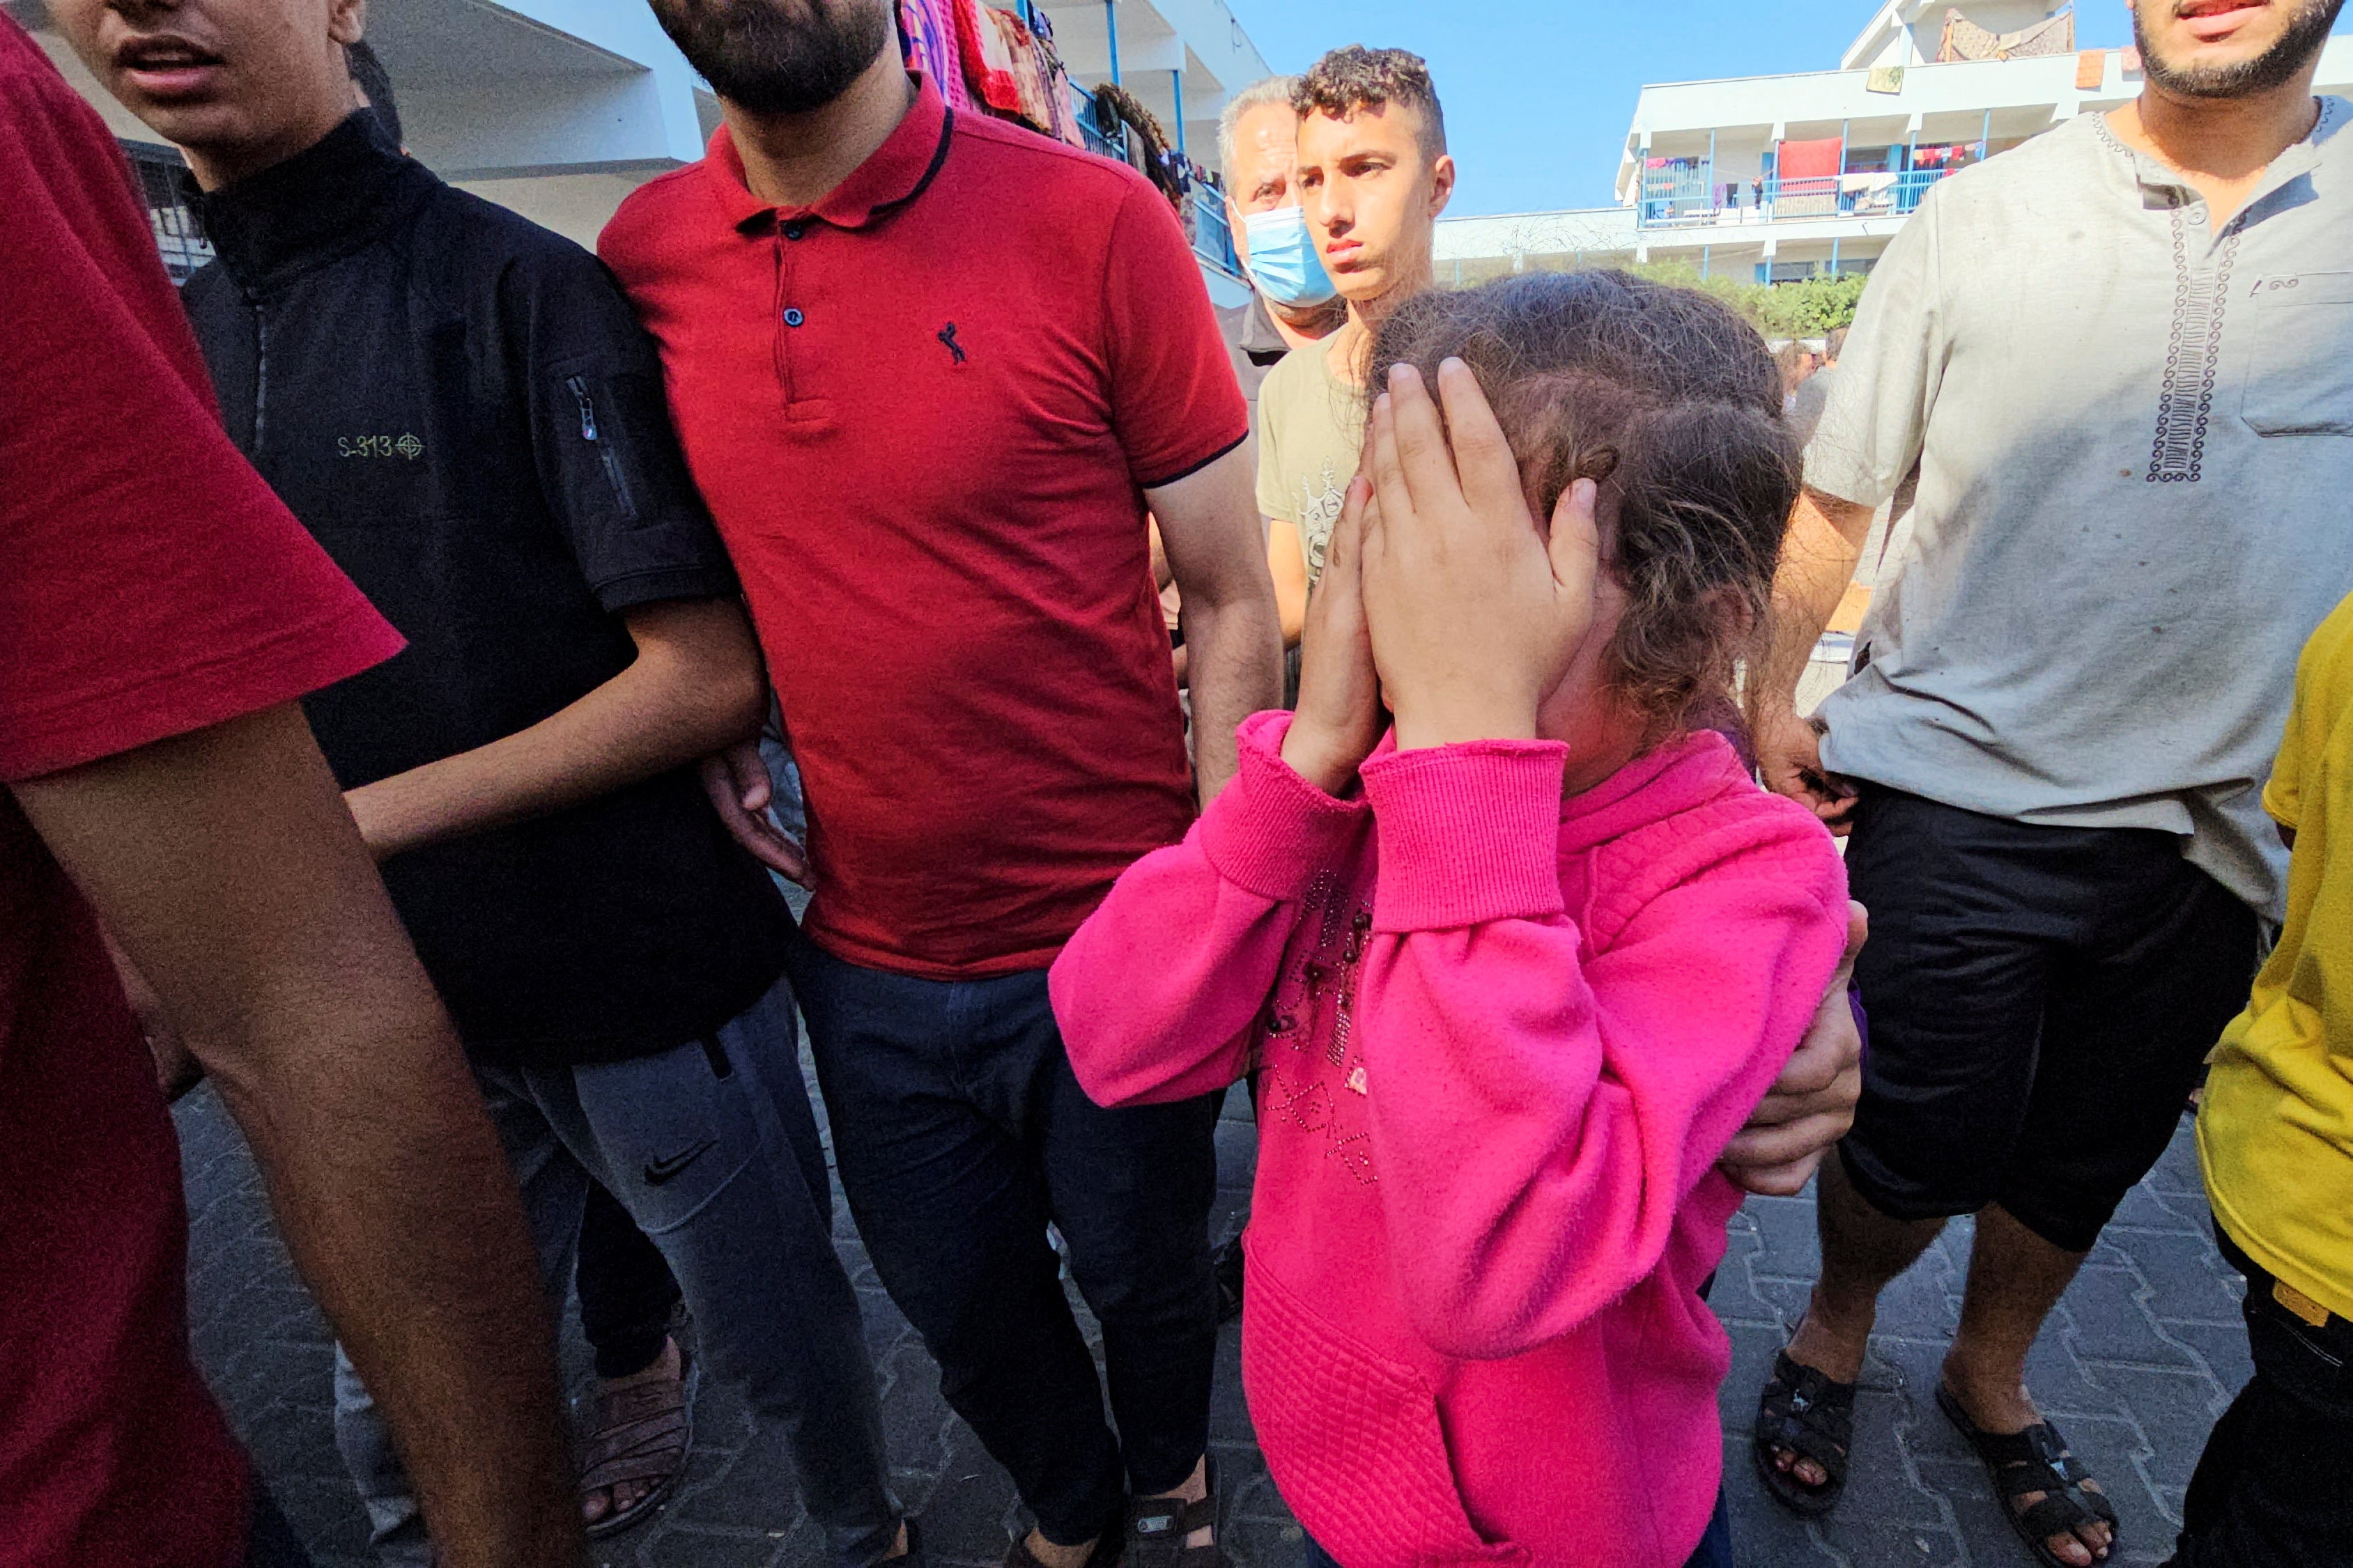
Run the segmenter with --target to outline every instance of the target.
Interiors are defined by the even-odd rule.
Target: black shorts
[[[1952,1216],[1995,1204],[2064,1251],[2087,1251],[2124,1196],[2164,1152],[2220,1030],[2245,1005],[2258,962],[2259,921],[2247,905],[2183,858],[2179,837],[2154,830],[2034,826],[1987,816],[1869,785],[1858,805],[1847,862],[1852,895],[1870,909],[1871,934],[1857,975],[1872,1033],[1855,1127],[1840,1147],[1844,1171],[1872,1206],[1899,1220]]]

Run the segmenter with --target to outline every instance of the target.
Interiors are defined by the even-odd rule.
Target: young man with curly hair
[[[1399,302],[1434,283],[1435,222],[1448,203],[1455,180],[1455,163],[1447,152],[1443,112],[1425,62],[1407,51],[1352,45],[1325,55],[1295,85],[1291,104],[1299,118],[1294,185],[1320,259],[1347,309],[1347,323],[1308,352],[1294,352],[1269,374],[1260,391],[1258,497],[1276,552],[1287,543],[1298,551],[1310,591],[1319,578],[1346,486],[1356,470],[1363,430],[1362,364],[1373,331]]]

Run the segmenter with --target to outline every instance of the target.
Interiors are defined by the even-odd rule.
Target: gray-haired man
[[[1346,311],[1314,248],[1293,182],[1298,118],[1290,101],[1296,77],[1267,77],[1235,94],[1221,112],[1219,149],[1233,242],[1253,291],[1247,303],[1217,309],[1218,319],[1250,414],[1255,449],[1260,385],[1291,351],[1324,339],[1346,321]],[[1273,531],[1270,559],[1285,641],[1293,663],[1287,679],[1295,684],[1295,657],[1309,585],[1303,559],[1287,531]],[[1239,1311],[1240,1252],[1230,1244],[1219,1255],[1229,1311]],[[1155,551],[1155,566],[1172,637],[1176,631],[1178,603],[1162,556]],[[1176,654],[1181,681],[1187,662],[1180,644]]]
[[[1271,77],[1247,87],[1228,102],[1221,116],[1219,149],[1234,243],[1254,292],[1250,303],[1219,310],[1243,391],[1255,411],[1258,388],[1269,371],[1290,351],[1326,338],[1345,321],[1345,308],[1316,255],[1294,185],[1298,118],[1291,101],[1296,77]]]

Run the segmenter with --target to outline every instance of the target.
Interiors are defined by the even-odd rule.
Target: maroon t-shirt
[[[0,784],[38,777],[293,699],[387,658],[400,642],[238,457],[221,430],[205,371],[114,143],[18,26],[0,16]],[[248,1471],[189,1357],[184,1298],[185,1225],[176,1145],[148,1056],[87,908],[5,790],[0,790],[0,1568],[226,1568],[245,1555]]]
[[[944,980],[1044,967],[1131,861],[1183,836],[1191,816],[1190,778],[1166,636],[1151,577],[1143,491],[1194,472],[1247,438],[1249,416],[1199,271],[1169,204],[1132,169],[1004,123],[947,110],[929,84],[886,143],[815,207],[778,211],[754,196],[723,127],[702,163],[651,183],[625,203],[600,246],[659,342],[687,457],[743,580],[807,790],[817,892],[806,929],[832,953],[858,963]]]

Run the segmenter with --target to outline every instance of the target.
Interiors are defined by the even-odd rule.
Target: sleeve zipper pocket
[[[582,440],[597,449],[609,483],[625,520],[635,522],[638,515],[618,452],[612,444],[602,440],[594,396],[586,377],[572,376],[565,383],[577,404]]]

